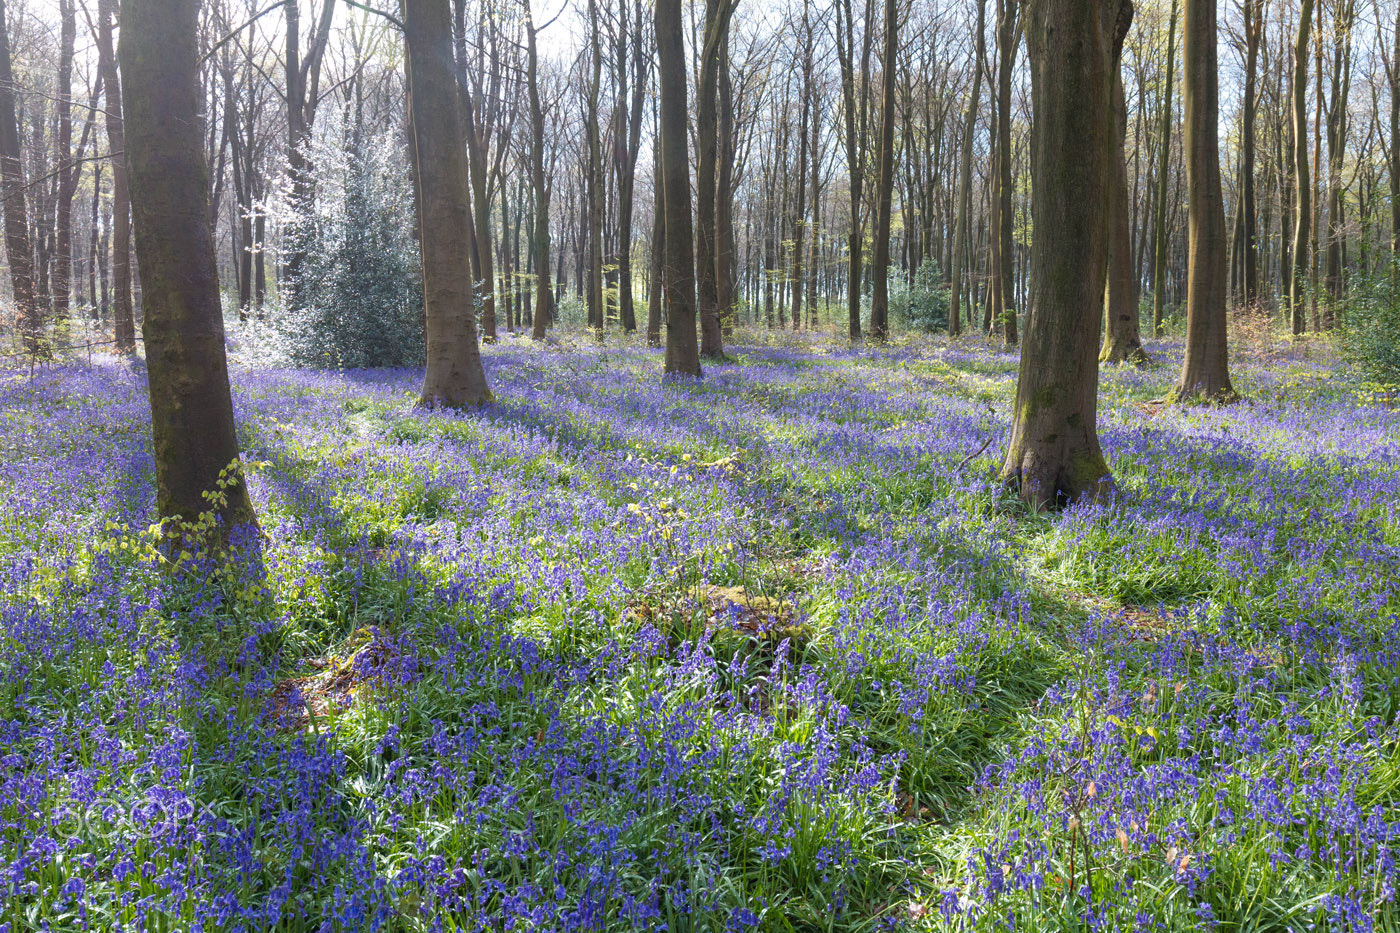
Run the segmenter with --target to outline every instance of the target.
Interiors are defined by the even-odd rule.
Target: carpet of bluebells
[[[935,342],[873,350],[811,344],[742,347],[698,383],[661,383],[659,353],[622,345],[534,348],[511,340],[485,353],[496,404],[466,415],[415,411],[416,371],[320,372],[234,367],[234,400],[261,532],[220,565],[161,548],[156,533],[145,381],[140,366],[113,360],[0,374],[0,930],[214,931],[625,930],[1393,930],[1400,826],[1400,413],[1365,398],[1316,344],[1234,361],[1242,405],[1178,409],[1158,405],[1180,364],[1179,344],[1154,343],[1155,368],[1104,370],[1100,433],[1122,491],[1118,502],[1049,515],[1025,511],[995,483],[1017,364],[1013,352]]]

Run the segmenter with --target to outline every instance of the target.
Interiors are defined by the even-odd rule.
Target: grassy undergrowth
[[[610,346],[542,351],[507,343],[486,355],[497,404],[471,415],[414,412],[415,372],[237,371],[234,392],[261,528],[234,566],[163,569],[147,528],[155,518],[141,374],[118,363],[0,374],[0,733],[0,929],[383,930],[1366,929],[1395,927],[1400,641],[1400,414],[1360,401],[1323,359],[1286,355],[1236,373],[1250,401],[1226,408],[1162,409],[1178,348],[1156,344],[1157,369],[1105,369],[1100,428],[1124,498],[1057,516],[1026,513],[994,481],[1017,364],[1013,355],[943,343],[874,350],[746,346],[697,385],[660,385],[654,353]]]

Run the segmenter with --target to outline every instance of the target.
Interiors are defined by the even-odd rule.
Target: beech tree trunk
[[[818,283],[821,261],[821,197],[822,193],[821,164],[823,160],[821,148],[821,105],[819,97],[820,89],[814,84],[809,90],[813,112],[811,123],[812,136],[808,150],[810,157],[810,176],[812,215],[809,240],[808,274],[806,278],[808,319],[809,330],[818,327]],[[803,68],[813,72],[814,67],[810,60],[812,43],[808,43],[808,59]]]
[[[133,353],[135,349],[135,327],[132,289],[130,201],[126,158],[115,157],[111,160],[113,173],[112,216],[112,309],[115,347],[119,353]],[[110,153],[125,153],[125,135],[123,119],[122,92],[118,74],[113,34],[116,0],[99,0],[99,25],[98,32],[99,66],[102,70],[105,102],[105,118]]]
[[[588,112],[585,120],[588,149],[588,168],[586,181],[588,214],[587,220],[588,244],[588,308],[589,324],[600,337],[605,324],[603,269],[604,265],[603,220],[604,191],[599,116],[602,58],[598,38],[601,28],[598,18],[596,0],[591,0],[588,5],[591,42],[591,76],[587,106]]]
[[[1243,299],[1248,304],[1253,305],[1259,301],[1257,218],[1255,187],[1255,130],[1257,101],[1257,78],[1259,51],[1263,35],[1263,0],[1244,0],[1241,8],[1244,16],[1246,67],[1241,122],[1241,205],[1243,248]]]
[[[72,207],[76,185],[76,168],[72,163],[72,77],[76,28],[76,21],[73,0],[60,0],[60,58],[58,72],[58,92],[55,104],[58,110],[58,126],[56,155],[58,178],[57,201],[55,211],[55,252],[53,280],[54,314],[60,320],[69,314],[72,285]]]
[[[665,206],[659,136],[654,138],[653,155],[654,203],[648,293],[648,315],[646,339],[648,347],[660,347],[664,290],[664,278],[666,257],[665,246]]]
[[[1032,212],[1037,234],[1032,241],[1031,304],[1020,365],[1010,443],[1000,475],[1033,508],[1053,508],[1110,494],[1114,484],[1099,444],[1096,427],[1098,369],[1095,348],[1109,233],[1106,195],[1112,179],[1114,131],[1111,110],[1113,64],[1132,17],[1133,6],[1126,0],[1029,0],[1026,32],[1032,79]]]
[[[535,197],[534,224],[532,235],[534,241],[536,278],[535,303],[532,326],[532,340],[544,341],[552,309],[552,289],[550,279],[550,240],[549,217],[550,188],[545,169],[544,154],[544,114],[538,87],[538,60],[535,28],[527,0],[524,7],[527,42],[527,92],[529,98],[531,121],[530,162],[531,180]]]
[[[1331,96],[1326,115],[1328,162],[1328,216],[1326,254],[1326,281],[1328,302],[1325,326],[1330,327],[1333,322],[1335,304],[1344,298],[1343,263],[1346,235],[1343,213],[1345,201],[1342,180],[1349,126],[1348,112],[1351,81],[1351,39],[1355,14],[1355,0],[1335,0],[1333,23],[1333,58],[1331,80]]]
[[[1309,227],[1312,213],[1310,177],[1308,163],[1307,119],[1308,49],[1312,22],[1313,0],[1301,0],[1294,54],[1292,81],[1292,131],[1293,139],[1292,166],[1295,186],[1294,191],[1295,221],[1291,247],[1292,269],[1289,281],[1289,298],[1292,333],[1299,336],[1306,331],[1305,282],[1308,266]]]
[[[716,109],[718,78],[719,48],[725,37],[734,5],[730,0],[706,0],[704,29],[697,84],[696,120],[697,158],[696,181],[696,256],[695,261],[701,336],[700,352],[706,359],[724,359],[717,278],[716,192],[716,173],[718,161],[718,116]]]
[[[34,291],[33,257],[15,103],[13,74],[8,38],[6,0],[0,0],[0,190],[3,194],[6,247],[12,290],[24,336],[25,352],[33,354],[39,349],[42,322]]]
[[[812,116],[813,87],[814,81],[811,54],[813,39],[809,18],[809,0],[803,0],[801,38],[803,48],[802,83],[799,93],[802,99],[798,130],[797,175],[793,218],[794,225],[791,270],[792,292],[792,330],[800,330],[803,319],[803,303],[805,296],[804,252],[806,227],[806,204],[808,189],[808,126]]]
[[[119,54],[130,130],[126,159],[130,176],[134,233],[142,273],[144,326],[159,511],[163,518],[194,522],[211,507],[204,494],[218,490],[221,480],[233,479],[213,508],[220,522],[215,538],[225,538],[236,526],[254,522],[254,513],[241,474],[227,366],[212,226],[208,222],[208,178],[198,117],[201,100],[196,39],[199,0],[124,0]]]
[[[409,89],[413,171],[418,209],[427,341],[425,376],[419,404],[427,408],[477,406],[491,401],[477,343],[469,234],[473,225],[461,97],[456,81],[448,0],[404,0],[407,80]]]
[[[891,215],[895,157],[894,136],[897,55],[898,45],[898,12],[896,0],[884,0],[884,43],[882,61],[882,98],[879,149],[879,171],[872,261],[871,265],[872,287],[871,337],[879,342],[888,338],[888,273],[890,253]]]
[[[659,130],[666,225],[663,282],[666,299],[666,338],[665,373],[700,377],[701,371],[696,333],[695,273],[687,140],[686,68],[683,37],[683,22],[680,0],[655,0],[655,26],[657,37],[659,88]]]
[[[1236,398],[1229,378],[1226,307],[1228,285],[1225,220],[1221,187],[1218,140],[1217,0],[1185,0],[1183,39],[1186,165],[1188,193],[1188,262],[1186,350],[1182,371],[1172,395],[1177,400],[1197,399],[1222,402]]]
[[[967,249],[971,203],[972,154],[981,90],[982,73],[985,59],[985,18],[986,0],[977,0],[976,53],[972,89],[969,97],[963,135],[960,164],[957,215],[953,240],[953,252],[949,315],[949,335],[955,337],[961,334],[961,303],[964,268],[967,263]]]
[[[719,120],[716,207],[716,272],[718,303],[722,336],[732,336],[736,315],[734,200],[735,141],[734,126],[734,110],[729,51],[729,33],[726,29],[718,50],[718,94]]]
[[[837,0],[836,11],[838,20],[837,43],[842,79],[845,123],[845,145],[849,178],[849,215],[847,284],[848,332],[851,341],[861,339],[861,289],[863,234],[861,208],[865,158],[865,143],[868,106],[868,97],[863,80],[857,97],[854,55],[854,24],[851,0]],[[867,1],[859,75],[869,75],[871,40],[869,1]]]
[[[619,79],[618,92],[618,132],[626,132],[626,137],[614,146],[618,171],[618,242],[619,317],[623,330],[632,334],[637,328],[632,261],[634,196],[636,168],[641,138],[641,123],[645,102],[645,89],[648,61],[644,53],[642,41],[642,25],[643,11],[641,0],[634,0],[634,25],[629,31],[627,3],[623,2],[618,9],[622,19],[616,46]],[[627,65],[629,32],[631,41],[631,75]]]
[[[1153,332],[1156,337],[1163,337],[1164,331],[1168,245],[1168,229],[1166,218],[1173,117],[1173,84],[1176,70],[1175,51],[1179,0],[1172,0],[1169,24],[1165,87],[1163,95],[1157,186],[1157,198],[1154,216],[1153,273]]]
[[[1099,357],[1101,362],[1144,364],[1150,361],[1140,342],[1138,279],[1133,263],[1127,171],[1125,152],[1127,121],[1126,95],[1122,75],[1121,47],[1117,47],[1112,67],[1112,105],[1111,114],[1113,135],[1112,174],[1108,199],[1109,231],[1106,285],[1104,299],[1104,341]]]
[[[1020,31],[1016,0],[1002,0],[997,34],[999,50],[996,163],[993,169],[997,174],[996,228],[993,235],[997,238],[997,267],[992,271],[999,284],[999,308],[1003,336],[1007,346],[1014,346],[1018,341],[1017,312],[1015,297],[1013,188],[1011,136],[1011,82]]]
[[[1389,179],[1391,196],[1392,230],[1391,246],[1393,259],[1400,260],[1400,5],[1397,6],[1393,36],[1394,47],[1391,55],[1389,77],[1391,94],[1390,113],[1390,164]]]

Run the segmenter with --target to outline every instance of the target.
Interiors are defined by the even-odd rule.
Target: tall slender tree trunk
[[[264,243],[266,242],[266,214],[260,206],[255,209],[254,226],[254,273],[253,306],[256,317],[261,320],[266,303],[267,281]]]
[[[588,261],[588,308],[589,324],[600,337],[605,324],[603,276],[603,202],[604,198],[599,106],[601,83],[602,55],[598,40],[601,27],[598,17],[596,0],[588,0],[590,45],[592,58],[588,102],[588,113],[585,121],[588,144],[588,169],[586,181],[588,213],[587,221]]]
[[[716,110],[719,52],[733,9],[732,0],[706,0],[703,39],[700,55],[696,108],[697,165],[696,176],[696,256],[695,260],[701,335],[700,354],[708,359],[724,359],[717,279],[716,194],[716,171],[718,159],[718,116]]]
[[[105,319],[106,312],[105,289],[105,273],[103,277],[103,293],[100,298],[97,285],[98,275],[98,248],[106,249],[102,244],[100,203],[103,199],[103,167],[100,161],[94,165],[92,195],[89,222],[89,244],[87,270],[89,303],[91,310],[91,317],[94,322],[99,322]]]
[[[623,20],[618,32],[617,52],[620,81],[618,92],[618,132],[626,132],[626,138],[616,147],[618,167],[618,239],[619,314],[623,330],[630,334],[637,330],[632,259],[635,170],[640,147],[641,123],[645,100],[645,88],[648,63],[642,48],[642,23],[643,11],[641,0],[635,0],[634,13],[635,27],[628,29],[626,1],[618,6]],[[630,59],[632,70],[629,84],[627,44],[629,37],[632,42]]]
[[[1018,489],[1020,497],[1035,508],[1053,508],[1110,494],[1114,484],[1101,450],[1096,427],[1098,369],[1095,346],[1109,234],[1106,194],[1112,181],[1114,130],[1111,116],[1113,64],[1131,22],[1133,6],[1125,0],[1029,0],[1026,32],[1032,79],[1032,212],[1037,234],[1032,240],[1031,305],[1020,365],[1010,442],[1001,473],[1004,481]]]
[[[648,301],[647,346],[660,348],[664,291],[664,280],[666,256],[665,243],[666,226],[663,181],[659,137],[654,138],[653,159],[654,198],[650,272],[648,287],[649,294]]]
[[[774,198],[772,177],[776,175],[776,171],[771,173],[769,183],[766,187],[768,191],[762,238],[763,244],[763,298],[765,322],[770,332],[775,326],[775,287],[774,278],[776,274],[777,256],[777,211],[773,203]]]
[[[1308,53],[1312,22],[1313,0],[1301,0],[1297,34],[1294,46],[1292,85],[1292,131],[1293,141],[1292,164],[1295,184],[1294,193],[1295,222],[1291,247],[1292,271],[1289,282],[1290,317],[1293,335],[1302,335],[1306,330],[1305,281],[1308,261],[1309,229],[1312,214],[1311,185],[1308,163],[1307,116]]]
[[[516,236],[515,230],[518,230],[518,218],[513,226],[510,214],[510,199],[508,190],[504,185],[500,191],[502,234],[499,247],[499,261],[501,281],[500,289],[503,299],[505,314],[505,324],[507,332],[513,332],[515,325],[516,270],[512,243]]]
[[[808,125],[810,120],[814,81],[811,54],[813,39],[809,18],[809,0],[804,0],[802,11],[803,77],[800,92],[802,102],[799,119],[796,190],[795,195],[793,244],[791,268],[792,290],[792,325],[794,330],[800,330],[803,318],[803,302],[805,295],[804,253],[806,225],[806,202],[808,190]]]
[[[1011,82],[1020,31],[1015,0],[999,0],[998,49],[997,159],[994,169],[997,174],[997,192],[996,211],[997,265],[993,272],[999,284],[1001,326],[1006,345],[1015,345],[1018,339],[1017,312],[1015,305],[1014,240],[1014,215],[1013,211],[1014,177],[1012,170],[1011,117]]]
[[[544,156],[545,134],[544,113],[539,94],[536,34],[528,0],[524,5],[527,40],[527,89],[531,117],[530,169],[535,198],[534,225],[532,233],[537,281],[531,338],[538,342],[544,340],[551,313],[552,291],[550,280],[550,187],[546,176]]]
[[[814,85],[812,92],[813,117],[811,121],[812,138],[808,149],[811,161],[809,170],[810,176],[812,215],[809,242],[808,272],[806,278],[808,318],[809,330],[818,327],[818,306],[817,301],[819,272],[821,260],[820,248],[821,240],[821,206],[822,186],[820,172],[821,155],[820,138],[821,121],[820,103],[815,96],[818,90]]]
[[[33,251],[31,242],[14,91],[14,82],[8,36],[6,0],[0,0],[0,189],[3,193],[6,247],[13,296],[18,308],[27,353],[35,353],[39,350],[42,322],[34,291]]]
[[[871,265],[872,285],[871,335],[878,342],[888,338],[888,278],[895,151],[894,142],[896,79],[899,22],[897,0],[884,0],[884,41],[882,61],[882,98],[879,146],[879,171],[872,261]]]
[[[211,507],[206,493],[224,491],[212,507],[221,523],[215,538],[226,536],[235,526],[254,522],[254,512],[241,474],[228,374],[212,227],[208,221],[208,178],[198,120],[201,96],[196,40],[199,0],[124,0],[119,54],[127,98],[130,132],[126,157],[130,175],[135,237],[142,275],[146,353],[160,516],[192,524]]]
[[[52,200],[48,184],[29,185],[34,193],[30,218],[32,226],[31,241],[36,251],[35,264],[36,301],[42,320],[46,320],[52,308],[51,272],[53,247]],[[30,95],[30,150],[31,174],[42,178],[49,175],[49,166],[46,133],[47,120],[45,95]]]
[[[1154,213],[1155,227],[1153,250],[1153,334],[1160,339],[1164,334],[1168,256],[1167,198],[1169,187],[1170,159],[1173,119],[1173,86],[1176,68],[1175,55],[1179,0],[1172,0],[1168,34],[1168,49],[1162,107],[1156,209]]]
[[[993,132],[990,163],[987,178],[987,195],[988,219],[990,228],[987,245],[986,267],[987,285],[987,299],[983,323],[984,334],[990,339],[994,334],[996,327],[1003,319],[1005,304],[1002,290],[1000,208],[1001,201],[1000,148],[1001,144],[998,119],[999,103],[994,100],[991,117]]]
[[[665,236],[666,261],[663,278],[666,295],[666,340],[665,373],[699,377],[701,373],[696,332],[695,273],[687,140],[686,70],[680,0],[654,0],[659,82],[659,128],[666,223]]]
[[[727,29],[718,48],[718,159],[716,203],[716,272],[718,305],[722,336],[732,336],[737,310],[736,305],[734,203],[734,176],[736,153],[734,126],[732,78],[730,73],[729,34]]]
[[[848,334],[851,341],[861,339],[861,291],[863,232],[861,212],[868,106],[868,95],[864,84],[870,68],[871,38],[869,0],[867,2],[859,72],[861,84],[857,95],[854,49],[854,20],[851,0],[837,0],[836,11],[838,19],[837,42],[842,78],[845,122],[845,145],[849,178],[849,217],[847,287]]]
[[[1393,35],[1394,46],[1390,59],[1389,79],[1391,95],[1390,110],[1390,167],[1389,176],[1392,222],[1391,245],[1393,259],[1400,259],[1400,5],[1397,6]]]
[[[112,228],[112,201],[108,199],[102,209],[104,221],[102,225],[102,232],[97,251],[97,261],[100,289],[101,317],[105,322],[111,311],[111,304],[109,282],[109,264],[108,259],[111,250]]]
[[[1327,112],[1328,172],[1328,216],[1326,280],[1328,304],[1325,326],[1332,326],[1333,306],[1344,297],[1343,258],[1346,237],[1343,214],[1344,202],[1342,180],[1349,126],[1348,111],[1350,91],[1352,35],[1356,0],[1335,0],[1333,23],[1334,48],[1331,81],[1331,98]]]
[[[76,187],[77,171],[72,162],[72,79],[76,25],[74,0],[60,0],[60,53],[56,107],[58,111],[58,130],[56,142],[56,155],[58,178],[57,200],[55,210],[55,255],[53,279],[54,313],[60,319],[66,317],[70,310],[73,248],[72,243],[72,205]]]
[[[1127,170],[1125,151],[1127,120],[1126,96],[1122,74],[1121,49],[1121,44],[1115,48],[1111,79],[1112,168],[1108,200],[1109,229],[1106,285],[1104,299],[1104,342],[1099,355],[1100,362],[1145,364],[1150,360],[1141,345],[1138,297],[1138,279],[1133,265]]]
[[[328,42],[335,5],[334,0],[325,0],[305,58],[300,52],[300,0],[285,0],[284,9],[286,36],[284,55],[285,88],[287,104],[287,154],[292,210],[301,217],[310,212],[314,195],[313,167],[307,154],[319,93],[319,75],[324,52]],[[284,267],[286,292],[285,305],[290,308],[301,307],[300,279],[306,253],[304,245],[298,242],[290,245]]]
[[[130,202],[126,159],[113,157],[112,162],[113,183],[112,192],[112,310],[115,348],[120,353],[133,353],[135,349],[135,326],[132,287]],[[113,34],[117,5],[116,0],[99,0],[98,48],[104,88],[106,128],[110,153],[125,153],[122,93],[118,72]]]
[[[967,262],[967,245],[970,236],[969,225],[971,210],[972,155],[981,91],[981,84],[985,58],[985,18],[986,0],[977,0],[976,53],[972,89],[969,97],[963,133],[959,177],[957,216],[953,241],[953,256],[950,292],[949,335],[955,337],[961,334],[961,304],[964,267]]]
[[[1243,297],[1246,304],[1255,305],[1260,299],[1258,261],[1255,153],[1258,61],[1263,32],[1263,0],[1244,0],[1242,7],[1244,18],[1246,49],[1245,79],[1241,121],[1241,235],[1243,239]]]
[[[1176,398],[1227,402],[1235,397],[1228,372],[1226,236],[1218,148],[1217,0],[1186,0],[1183,35],[1186,164],[1187,172],[1189,237],[1186,352],[1181,374],[1172,394]]]
[[[452,45],[451,17],[447,0],[404,0],[406,57],[412,163],[419,223],[427,342],[425,376],[419,404],[429,408],[478,406],[491,400],[478,348],[469,236],[473,221],[468,183],[467,142],[462,119],[462,93],[457,84]]]

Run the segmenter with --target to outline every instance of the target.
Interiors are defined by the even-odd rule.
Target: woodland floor
[[[581,344],[542,350],[511,340],[485,354],[497,404],[465,415],[414,412],[416,371],[331,373],[234,367],[234,395],[264,540],[222,571],[155,550],[148,406],[141,372],[117,361],[0,374],[0,930],[569,930],[1174,929],[1393,929],[1400,825],[1400,415],[1340,375],[1322,344],[1259,348],[1233,362],[1242,405],[1181,409],[1158,406],[1181,361],[1178,344],[1150,343],[1156,367],[1103,370],[1101,436],[1123,494],[1115,505],[1033,515],[1006,497],[994,482],[1015,376],[1015,354],[934,340],[875,352],[819,343],[739,347],[699,383],[661,385],[658,352]]]

